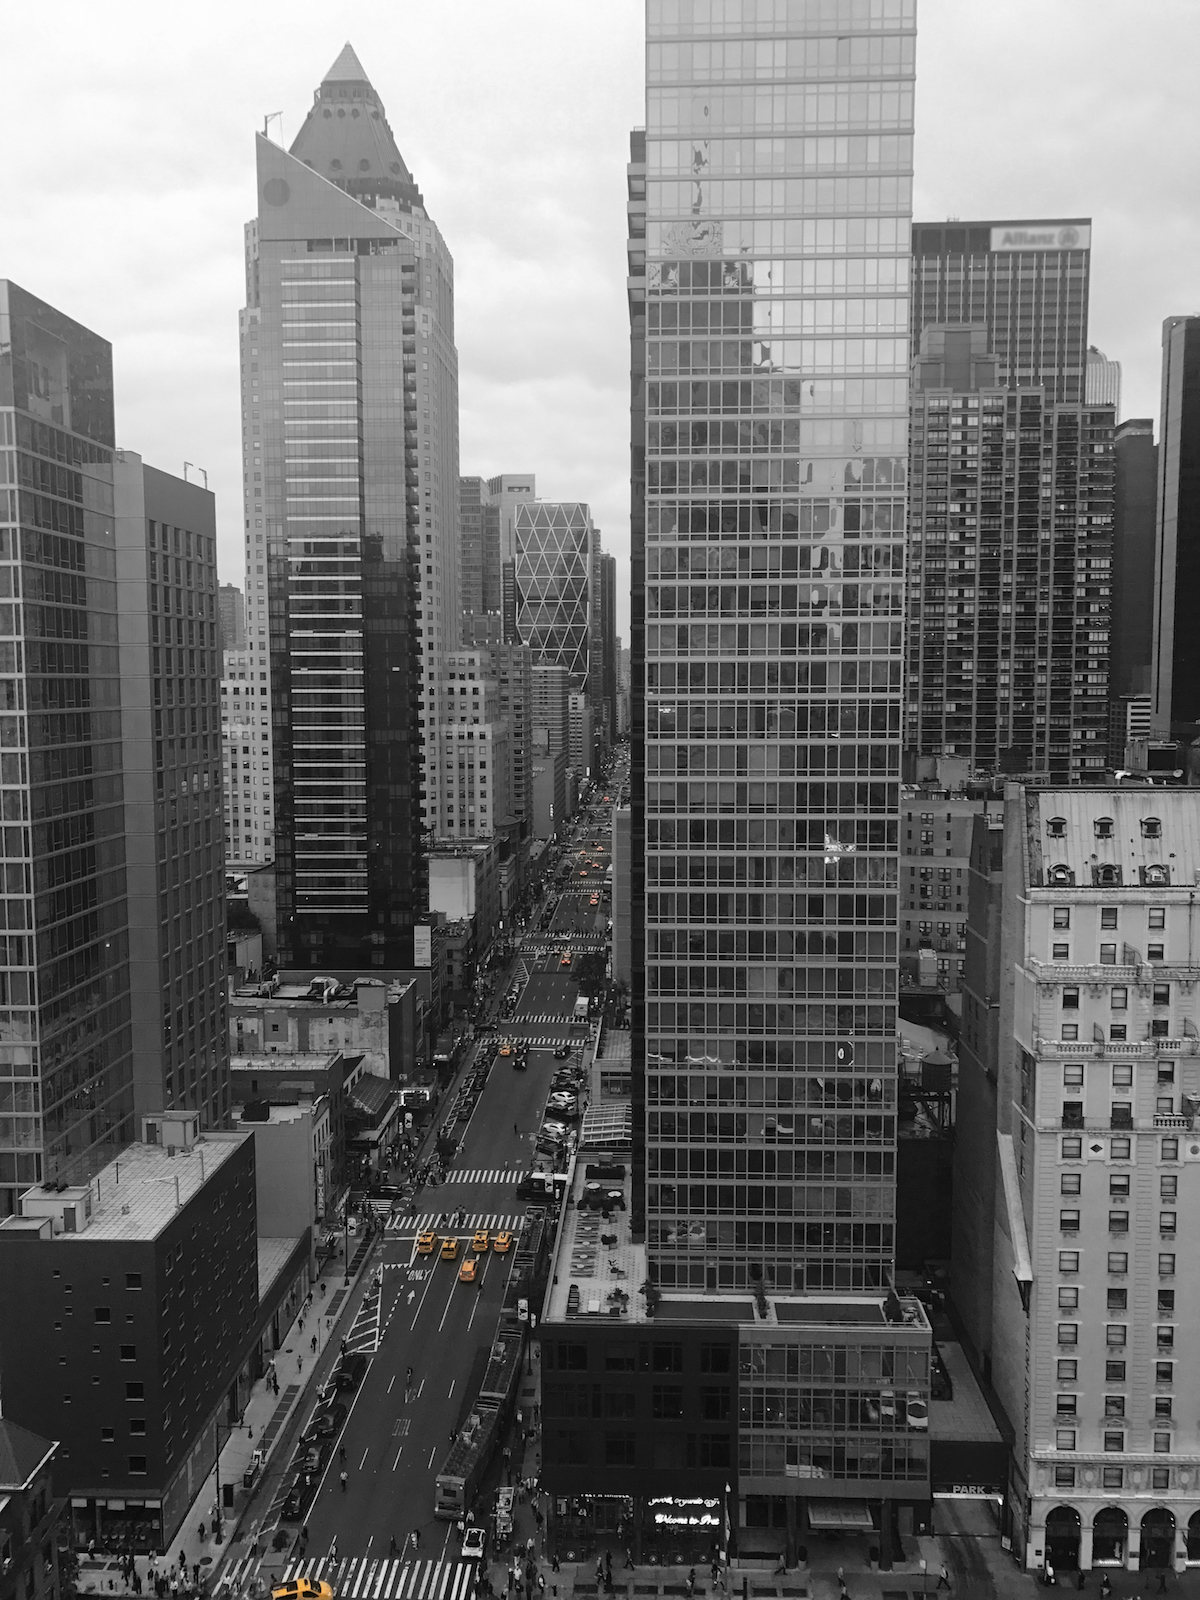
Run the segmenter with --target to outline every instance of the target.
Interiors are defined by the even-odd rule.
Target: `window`
[[[1052,959],[1055,961],[1069,961],[1070,955],[1069,944],[1065,943],[1054,943],[1052,946]]]
[[[1056,1398],[1056,1413],[1061,1416],[1073,1416],[1077,1414],[1078,1395],[1074,1393],[1059,1393]]]
[[[1142,836],[1148,838],[1161,838],[1161,820],[1155,817],[1142,818],[1140,825]]]
[[[1078,1341],[1078,1323],[1059,1323],[1057,1331],[1057,1342],[1063,1346],[1075,1346]]]
[[[1160,1233],[1173,1236],[1176,1232],[1177,1224],[1177,1213],[1173,1211],[1160,1211],[1159,1224]]]
[[[1120,1490],[1123,1485],[1123,1469],[1119,1467],[1106,1467],[1102,1468],[1102,1487],[1107,1490]]]
[[[1164,952],[1165,946],[1160,943],[1151,943],[1147,945],[1147,960],[1150,962],[1162,962],[1165,958]]]
[[[1076,1446],[1076,1432],[1072,1429],[1057,1429],[1055,1435],[1055,1444],[1057,1450],[1074,1450]]]
[[[656,1372],[683,1372],[683,1344],[675,1344],[655,1343],[652,1348],[652,1370]]]
[[[1100,954],[1099,956],[1100,964],[1116,964],[1117,956],[1117,948],[1115,943],[1102,943],[1100,946]]]
[[[634,1371],[636,1367],[636,1356],[635,1347],[630,1344],[606,1344],[605,1349],[605,1370],[610,1372],[619,1371]]]
[[[1108,1215],[1108,1229],[1111,1234],[1128,1234],[1129,1220],[1129,1215],[1127,1211],[1110,1211]]]
[[[575,1344],[559,1343],[557,1349],[557,1362],[559,1370],[568,1370],[587,1371],[587,1344]]]
[[[1072,1042],[1078,1040],[1078,1024],[1074,1023],[1062,1023],[1060,1030],[1061,1039],[1065,1042]]]
[[[1053,907],[1053,929],[1070,929],[1070,907]]]
[[[1105,1452],[1114,1453],[1123,1453],[1125,1440],[1123,1431],[1105,1431],[1103,1435],[1103,1448]]]
[[[1152,1484],[1152,1490],[1159,1492],[1169,1491],[1170,1486],[1170,1470],[1162,1468],[1153,1468],[1151,1472]]]
[[[1048,874],[1048,881],[1051,886],[1071,886],[1074,882],[1074,873],[1071,868],[1063,864],[1057,864],[1050,868]]]
[[[1114,907],[1101,907],[1101,930],[1116,929],[1118,925],[1118,909]]]
[[[1125,1274],[1128,1270],[1128,1252],[1109,1252],[1107,1258],[1107,1271],[1111,1274]]]
[[[1084,1081],[1084,1069],[1081,1063],[1065,1064],[1063,1071],[1064,1088],[1070,1089],[1075,1088],[1082,1088]]]
[[[1154,1400],[1154,1414],[1156,1420],[1171,1420],[1173,1408],[1173,1398],[1168,1395],[1157,1395]]]
[[[1062,1172],[1060,1179],[1060,1192],[1064,1195],[1079,1195],[1081,1191],[1081,1172]]]
[[[1057,1379],[1061,1382],[1073,1382],[1077,1380],[1078,1370],[1078,1361],[1072,1358],[1064,1358],[1057,1361]]]
[[[1155,1453],[1170,1453],[1171,1447],[1171,1434],[1168,1432],[1155,1432],[1153,1435],[1153,1449]]]
[[[1120,867],[1110,864],[1099,864],[1093,868],[1093,880],[1096,885],[1102,887],[1108,887],[1119,886],[1122,881],[1122,873]]]
[[[1124,1313],[1127,1309],[1127,1290],[1122,1287],[1108,1287],[1107,1292],[1107,1310],[1111,1313]]]
[[[700,1369],[702,1373],[727,1373],[731,1370],[729,1345],[701,1344],[700,1349]]]
[[[1082,1141],[1080,1136],[1065,1136],[1061,1143],[1061,1159],[1066,1160],[1079,1160],[1082,1156]]]
[[[728,1421],[730,1413],[730,1390],[725,1387],[700,1387],[700,1403],[701,1415],[704,1420]]]
[[[1053,817],[1048,820],[1047,827],[1047,832],[1050,837],[1055,838],[1062,838],[1066,836],[1066,819],[1062,817]]]
[[[1094,830],[1096,838],[1112,838],[1114,834],[1114,823],[1112,818],[1107,816],[1095,819]]]
[[[127,1290],[141,1290],[142,1286],[142,1273],[131,1272],[126,1274],[125,1279],[125,1286]]]
[[[1156,1329],[1156,1340],[1159,1350],[1173,1348],[1174,1340],[1174,1327],[1167,1325],[1158,1325]]]
[[[1105,1383],[1124,1383],[1126,1379],[1126,1364],[1124,1360],[1107,1360],[1105,1364]]]
[[[1062,1006],[1064,1010],[1068,1009],[1077,1010],[1079,1007],[1079,989],[1076,987],[1064,987],[1062,993]]]
[[[1059,1271],[1063,1273],[1078,1273],[1080,1263],[1080,1253],[1076,1251],[1059,1251],[1058,1260]]]
[[[609,1466],[631,1466],[635,1464],[635,1434],[631,1432],[620,1432],[608,1431],[605,1436],[605,1464]]]
[[[1158,863],[1145,866],[1142,870],[1142,882],[1148,886],[1166,886],[1170,880],[1169,867]]]
[[[125,1397],[127,1401],[140,1400],[144,1400],[144,1384],[139,1381],[134,1382],[126,1382],[125,1387]]]
[[[1128,1006],[1128,990],[1126,986],[1114,986],[1111,991],[1110,1005],[1112,1010],[1126,1010]]]
[[[1177,1138],[1163,1138],[1160,1145],[1160,1156],[1163,1161],[1177,1161],[1179,1157],[1179,1142]]]
[[[1124,1347],[1127,1340],[1127,1327],[1123,1324],[1106,1324],[1106,1344],[1110,1347]]]
[[[1071,1286],[1063,1286],[1058,1288],[1058,1306],[1060,1310],[1077,1310],[1079,1302],[1079,1291],[1077,1287]]]
[[[1175,1200],[1178,1190],[1178,1177],[1174,1174],[1165,1174],[1160,1176],[1160,1198],[1164,1200]]]
[[[1076,1471],[1075,1466],[1056,1464],[1054,1468],[1054,1483],[1057,1488],[1066,1489],[1074,1489],[1076,1480]]]
[[[1113,1137],[1110,1141],[1110,1158],[1114,1161],[1126,1161],[1130,1159],[1131,1151],[1131,1140],[1127,1137]]]
[[[1130,1193],[1130,1175],[1126,1173],[1112,1173],[1109,1178],[1109,1194],[1113,1197],[1127,1197]]]
[[[683,1418],[683,1390],[681,1386],[669,1385],[654,1385],[652,1391],[652,1416],[658,1420]]]
[[[129,1422],[129,1431],[132,1436],[145,1436],[147,1429],[146,1418],[131,1418]]]
[[[1160,1277],[1171,1277],[1175,1275],[1176,1265],[1176,1256],[1172,1253],[1159,1253],[1158,1258],[1158,1273]]]
[[[1148,912],[1148,927],[1150,931],[1165,930],[1165,907],[1149,907]]]
[[[111,1308],[98,1306],[94,1308],[94,1321],[98,1324],[111,1324]]]
[[[1170,1360],[1160,1360],[1155,1362],[1155,1383],[1172,1384],[1174,1362]]]
[[[1157,1081],[1160,1085],[1165,1084],[1173,1084],[1175,1080],[1175,1062],[1166,1060],[1160,1060],[1157,1065]]]
[[[135,1345],[122,1344],[120,1347],[120,1361],[135,1361],[137,1357]]]
[[[1114,1042],[1125,1042],[1127,1038],[1127,1024],[1114,1024],[1110,1026],[1110,1040]]]
[[[128,1458],[128,1470],[131,1475],[145,1475],[147,1471],[147,1458],[143,1455],[130,1455]]]
[[[630,1391],[605,1391],[603,1398],[603,1415],[610,1419],[632,1419],[636,1417],[636,1396]]]
[[[1170,1006],[1170,983],[1155,983],[1152,988],[1152,1005],[1157,1006]]]
[[[1060,1210],[1060,1230],[1065,1233],[1078,1233],[1080,1226],[1080,1212],[1077,1208]]]
[[[1132,1087],[1133,1071],[1131,1064],[1115,1064],[1112,1069],[1112,1081],[1114,1089],[1125,1089]]]

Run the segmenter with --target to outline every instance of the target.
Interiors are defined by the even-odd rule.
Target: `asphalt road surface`
[[[435,1479],[452,1437],[473,1398],[470,1381],[478,1352],[491,1346],[513,1256],[484,1255],[478,1284],[460,1283],[457,1267],[469,1249],[473,1218],[484,1216],[516,1219],[526,1208],[516,1198],[516,1176],[528,1170],[554,1064],[551,1048],[531,1048],[526,1071],[514,1071],[504,1059],[496,1059],[446,1182],[424,1191],[416,1204],[427,1213],[467,1213],[456,1262],[415,1255],[415,1226],[387,1234],[374,1260],[383,1277],[374,1331],[360,1315],[358,1348],[379,1342],[340,1436],[345,1460],[334,1449],[320,1489],[307,1515],[310,1558],[324,1555],[335,1537],[339,1556],[387,1557],[392,1536],[401,1548],[412,1529],[419,1529],[422,1558],[456,1557],[457,1545],[452,1524],[433,1519]],[[544,1011],[559,1011],[563,1037],[576,989],[564,980],[534,978],[530,982],[546,985]],[[405,1371],[413,1367],[413,1390],[405,1393]],[[347,1472],[347,1490],[340,1489],[340,1470]],[[512,1179],[497,1181],[496,1172],[513,1173]]]

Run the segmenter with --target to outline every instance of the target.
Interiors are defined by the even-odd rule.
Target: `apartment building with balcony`
[[[973,1125],[992,1117],[996,1177],[989,1197],[978,1186],[954,1197],[963,1221],[955,1236],[951,1289],[1014,1437],[1006,1510],[1016,1547],[1028,1568],[1176,1568],[1200,1559],[1200,1433],[1191,1381],[1200,1353],[1200,1289],[1188,1269],[1187,1241],[1200,1221],[1200,1007],[1196,891],[1200,876],[1200,798],[1190,789],[1130,788],[1028,790],[1013,784],[1006,790],[1000,917],[989,915],[986,896],[972,897],[972,910],[987,922],[971,932],[998,949],[995,1026],[975,1029],[976,1068],[995,1085],[994,1109],[983,1094],[963,1097],[958,1124],[976,1145],[988,1131]],[[963,1262],[962,1242],[970,1237],[991,1260]]]

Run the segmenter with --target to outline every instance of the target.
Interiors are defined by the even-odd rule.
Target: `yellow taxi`
[[[564,952],[561,957],[560,962],[560,967],[570,967],[571,963],[571,956],[569,952]]]
[[[579,875],[582,878],[588,878],[588,872],[586,868],[580,870]]]
[[[512,1246],[513,1238],[511,1232],[504,1230],[497,1233],[492,1243],[492,1248],[495,1253],[503,1254],[508,1253]]]
[[[418,1233],[416,1247],[418,1254],[424,1255],[433,1254],[437,1247],[437,1236],[432,1230]]]
[[[459,1268],[458,1275],[459,1281],[466,1283],[472,1283],[477,1280],[478,1270],[478,1258],[473,1256],[465,1256]]]
[[[513,1051],[513,1045],[511,1040],[506,1038],[501,1041],[498,1052],[498,1055],[502,1057],[509,1057]]]
[[[457,1259],[458,1249],[458,1238],[450,1236],[443,1239],[441,1245],[441,1258],[445,1260],[453,1260]]]
[[[598,894],[593,894],[590,898],[589,905],[594,907],[599,905],[599,898]]]
[[[490,1246],[490,1232],[486,1229],[475,1231],[472,1241],[472,1249],[478,1254],[486,1253]]]
[[[271,1592],[272,1600],[334,1600],[334,1591],[328,1583],[304,1577],[275,1586]]]

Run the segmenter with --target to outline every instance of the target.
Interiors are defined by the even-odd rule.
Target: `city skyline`
[[[536,469],[545,499],[587,499],[618,563],[618,633],[629,636],[623,349],[609,334],[623,324],[624,131],[639,118],[641,4],[623,0],[560,30],[542,27],[549,8],[531,1],[498,15],[478,4],[449,47],[439,13],[396,20],[375,5],[352,5],[335,23],[301,4],[296,27],[280,35],[273,6],[251,19],[215,8],[210,33],[175,51],[167,34],[118,28],[89,33],[90,12],[68,4],[70,47],[54,44],[59,87],[52,114],[38,87],[50,14],[21,14],[6,30],[13,126],[25,129],[26,157],[0,180],[0,205],[9,221],[5,272],[112,339],[125,441],[174,473],[189,459],[205,469],[217,499],[221,579],[238,582],[239,489],[236,313],[242,297],[238,233],[253,194],[253,139],[265,113],[284,107],[283,140],[289,144],[312,97],[313,61],[331,60],[349,36],[365,62],[456,260],[462,379],[462,471],[489,476],[521,461]],[[1184,77],[1200,17],[1183,3],[1154,7],[1131,39],[1115,3],[1090,7],[1088,37],[1079,37],[1069,15],[1022,3],[1002,12],[925,0],[917,67],[923,86],[916,147],[914,217],[1092,215],[1095,228],[1091,339],[1124,367],[1123,416],[1158,415],[1159,329],[1164,316],[1189,313],[1200,222],[1173,198],[1169,164],[1144,161],[1144,150],[1194,144],[1198,114]],[[70,258],[43,259],[42,241],[65,196],[94,245],[86,278]],[[535,66],[539,83],[567,80],[572,60],[587,57],[590,71],[566,96],[490,91]],[[86,143],[102,181],[70,179],[75,151]],[[433,51],[433,70],[410,82],[403,62]],[[445,96],[461,90],[471,115],[447,119]],[[993,119],[1026,135],[991,139]],[[243,47],[232,56],[223,43],[234,28]],[[162,371],[180,375],[163,394]]]

